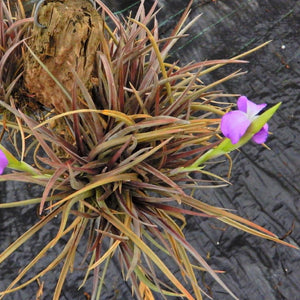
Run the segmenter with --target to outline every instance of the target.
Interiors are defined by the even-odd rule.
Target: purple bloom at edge
[[[238,110],[227,113],[222,117],[221,124],[221,130],[224,136],[230,139],[233,145],[234,144],[238,143],[240,139],[245,133],[252,122],[258,117],[257,115],[267,104],[260,104],[258,105],[249,100],[246,96],[240,96],[237,102]],[[256,143],[261,144],[265,142],[267,138],[268,134],[268,124],[266,123],[261,130],[254,135],[251,139]]]
[[[2,174],[4,170],[7,166],[8,165],[8,161],[5,155],[1,149],[0,150],[0,174]]]

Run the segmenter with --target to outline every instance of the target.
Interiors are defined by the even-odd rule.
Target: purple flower
[[[258,105],[249,100],[246,96],[240,96],[237,103],[238,110],[227,113],[222,117],[221,124],[221,130],[224,136],[230,139],[233,145],[234,144],[238,143],[240,139],[245,133],[252,122],[258,117],[257,115],[267,104],[262,104]],[[256,143],[261,144],[265,142],[267,138],[268,134],[268,124],[266,123],[260,131],[253,135],[252,140]]]
[[[4,170],[7,166],[8,165],[8,161],[5,155],[1,149],[0,150],[0,174],[2,174]]]

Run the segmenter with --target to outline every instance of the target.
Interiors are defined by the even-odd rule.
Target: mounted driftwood
[[[101,39],[103,24],[101,17],[91,3],[87,0],[64,0],[62,1],[46,1],[39,10],[38,15],[38,22],[41,26],[34,26],[32,37],[28,43],[31,49],[51,73],[62,85],[71,96],[75,80],[71,69],[76,71],[80,79],[86,87],[91,86],[90,81],[95,61],[95,55]],[[35,94],[36,99],[44,105],[51,108],[55,108],[59,112],[63,112],[72,108],[72,104],[70,98],[66,96],[62,89],[50,76],[45,69],[32,54],[28,51],[25,57],[25,68],[24,77],[26,86],[30,93]],[[84,107],[77,95],[76,107]]]

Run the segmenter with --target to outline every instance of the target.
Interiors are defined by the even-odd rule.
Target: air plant
[[[1,1],[1,46],[0,75],[3,136],[15,137],[9,141],[21,141],[12,144],[20,155],[18,159],[5,148],[0,145],[0,164],[7,158],[8,168],[16,170],[0,176],[1,182],[10,180],[34,183],[43,187],[41,197],[17,202],[1,203],[0,208],[15,207],[22,205],[39,205],[39,212],[45,216],[1,253],[0,264],[37,232],[55,219],[61,222],[54,237],[18,274],[5,291],[0,291],[0,299],[13,292],[37,280],[63,262],[52,299],[59,299],[67,275],[75,268],[77,248],[85,242],[86,252],[83,264],[87,266],[83,285],[92,275],[93,281],[92,299],[99,299],[108,263],[113,255],[117,256],[125,279],[130,280],[136,299],[145,299],[143,291],[160,293],[162,297],[175,296],[191,299],[202,299],[204,292],[198,282],[199,272],[208,272],[232,297],[236,297],[184,236],[185,215],[193,215],[197,218],[213,218],[254,235],[293,247],[265,229],[224,209],[212,206],[193,197],[191,190],[200,189],[207,184],[205,179],[196,179],[195,173],[209,177],[219,186],[227,185],[228,181],[209,171],[206,162],[224,155],[230,160],[228,153],[242,146],[261,130],[281,104],[275,105],[250,122],[238,142],[234,144],[220,133],[220,120],[233,106],[218,99],[230,96],[214,89],[217,85],[242,74],[239,70],[211,84],[203,84],[201,77],[229,63],[246,63],[241,58],[265,45],[259,46],[232,59],[197,62],[184,66],[166,60],[171,49],[179,38],[183,37],[197,18],[186,25],[191,2],[169,37],[160,39],[155,14],[156,2],[148,13],[143,10],[143,1],[134,17],[122,22],[102,3],[98,1],[101,13],[101,42],[95,53],[95,67],[89,82],[83,82],[76,71],[76,66],[70,65],[68,72],[72,74],[73,86],[64,87],[53,75],[41,57],[30,46],[33,18],[26,19],[19,1],[17,15],[13,19],[9,8]],[[40,105],[34,95],[26,90],[23,79],[24,53],[47,73],[65,95],[64,109],[50,109]],[[33,268],[44,256],[65,239],[67,240],[61,253],[38,274],[30,274]],[[180,271],[181,277],[176,277],[170,269],[176,266]],[[167,255],[169,259],[166,263],[159,254]],[[22,282],[23,277],[29,274],[32,278]],[[198,262],[199,267],[191,263],[192,258]],[[108,240],[108,249],[102,246]]]

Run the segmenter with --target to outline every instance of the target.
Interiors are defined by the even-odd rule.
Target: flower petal
[[[238,99],[237,103],[238,109],[245,113],[247,113],[247,104],[249,101],[247,97],[245,96],[240,96]]]
[[[221,130],[224,136],[230,139],[232,143],[232,144],[236,144],[245,133],[251,122],[250,121],[248,117],[244,112],[240,111],[231,111],[223,116],[221,122]]]
[[[261,130],[252,137],[252,139],[255,143],[260,144],[264,143],[267,139],[268,135],[268,124],[266,123]]]
[[[258,114],[262,109],[266,107],[267,104],[260,104],[258,105],[251,101],[245,96],[240,96],[237,102],[238,109],[247,114],[249,119],[252,120],[254,116]]]
[[[1,149],[0,152],[0,174],[2,174],[4,170],[7,166],[8,165],[8,161],[5,155]]]

